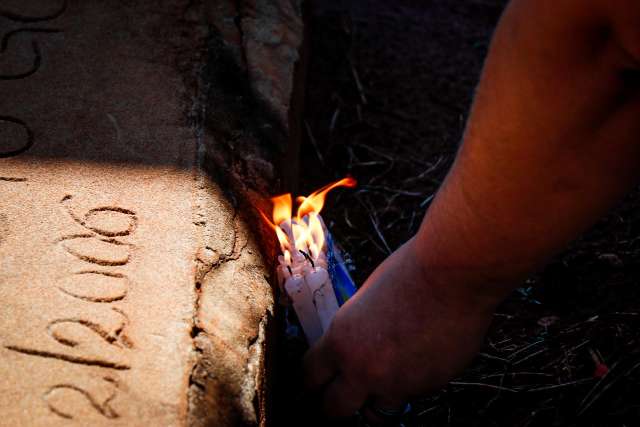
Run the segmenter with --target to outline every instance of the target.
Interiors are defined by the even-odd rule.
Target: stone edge
[[[227,196],[234,220],[235,240],[241,235],[248,238],[244,245],[210,263],[195,259],[199,270],[196,274],[193,329],[193,368],[188,379],[186,424],[190,426],[223,425],[269,425],[271,377],[276,332],[274,318],[273,292],[269,286],[271,262],[275,255],[275,248],[271,231],[260,218],[255,208],[268,209],[268,196],[286,186],[291,190],[295,185],[299,148],[302,137],[302,113],[307,52],[302,0],[294,0],[289,4],[297,4],[299,23],[284,30],[296,28],[299,34],[290,35],[296,55],[286,64],[267,63],[265,68],[286,66],[285,77],[291,80],[280,84],[289,89],[270,98],[259,87],[254,77],[261,72],[254,52],[265,47],[259,43],[248,41],[243,17],[259,18],[261,0],[222,0],[214,3],[222,7],[216,12],[206,8],[203,0],[190,0],[185,4],[182,15],[186,39],[190,45],[178,49],[178,67],[184,77],[189,117],[198,140],[198,169],[194,180],[218,184]],[[257,309],[261,313],[252,325],[253,333],[245,345],[246,354],[241,378],[231,379],[240,390],[231,391],[231,396],[220,396],[221,388],[207,389],[207,378],[216,372],[211,332],[204,324],[200,310],[203,283],[211,272],[221,268],[226,263],[245,271],[237,280],[257,282],[264,287],[269,287],[270,301]],[[252,118],[247,122],[225,121],[225,113]],[[212,406],[221,403],[227,406],[228,413],[211,414]],[[293,17],[280,15],[271,18],[285,21]],[[226,89],[221,94],[215,86],[221,84]],[[270,84],[279,84],[276,77]],[[247,269],[255,274],[246,274]]]

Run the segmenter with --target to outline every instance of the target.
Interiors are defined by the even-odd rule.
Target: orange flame
[[[310,254],[314,259],[318,257],[319,251],[323,248],[325,240],[324,229],[320,220],[317,213],[309,213],[308,216],[309,225],[308,223],[309,234],[308,245]]]
[[[276,225],[260,210],[258,211],[266,223],[274,230],[276,234],[281,247],[282,252],[285,253],[287,251],[288,241],[288,237],[280,227]]]
[[[260,210],[260,214],[263,218],[276,232],[283,254],[291,256],[291,252],[296,252],[301,249],[309,252],[312,257],[316,258],[322,249],[325,240],[323,226],[318,216],[324,205],[327,194],[336,187],[345,187],[352,188],[356,186],[356,180],[348,177],[327,185],[305,197],[299,197],[295,200],[299,203],[295,219],[292,218],[293,206],[291,194],[285,194],[271,198],[273,204],[272,221]]]
[[[299,221],[306,215],[312,212],[319,214],[323,207],[328,192],[335,188],[343,186],[346,187],[351,188],[355,187],[357,183],[355,179],[348,177],[325,186],[306,197],[300,197],[296,200],[302,203],[299,205],[296,216],[298,221]]]
[[[273,208],[272,219],[273,217],[273,224],[278,225],[285,221],[291,219],[292,215],[292,198],[291,194],[284,194],[272,198]]]

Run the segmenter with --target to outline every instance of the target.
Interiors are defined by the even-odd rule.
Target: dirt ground
[[[361,284],[379,262],[415,232],[455,154],[492,31],[506,2],[498,0],[432,1],[331,0],[315,6],[312,22],[312,49],[306,115],[309,136],[303,151],[303,193],[349,173],[361,183],[356,191],[346,190],[333,195],[323,215],[353,262],[354,278]],[[465,372],[442,391],[415,402],[408,426],[636,426],[640,419],[640,287],[640,192],[629,196],[622,205],[530,279],[500,307],[481,354]],[[610,371],[602,376],[605,365]]]

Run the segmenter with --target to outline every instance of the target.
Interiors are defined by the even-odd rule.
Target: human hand
[[[449,290],[454,284],[441,284],[423,268],[412,239],[396,251],[376,269],[363,286],[338,312],[327,332],[305,357],[305,379],[307,388],[313,391],[322,390],[324,412],[330,417],[343,417],[352,415],[366,404],[381,408],[394,409],[401,408],[408,399],[440,388],[467,365],[479,349],[492,316],[492,308],[484,304],[475,305],[473,296],[462,298],[458,288],[455,293]]]

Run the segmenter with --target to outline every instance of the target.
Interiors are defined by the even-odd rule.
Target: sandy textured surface
[[[263,419],[260,409],[266,322],[270,317],[272,297],[260,255],[236,209],[202,168],[204,156],[197,121],[190,119],[195,97],[184,76],[192,60],[183,48],[206,33],[199,10],[190,10],[186,1],[130,2],[2,0],[0,10],[0,278],[0,425],[203,425],[201,414],[209,414],[206,423],[218,425],[256,424]],[[193,389],[199,390],[200,399],[192,399]],[[200,379],[215,376],[215,384]]]

